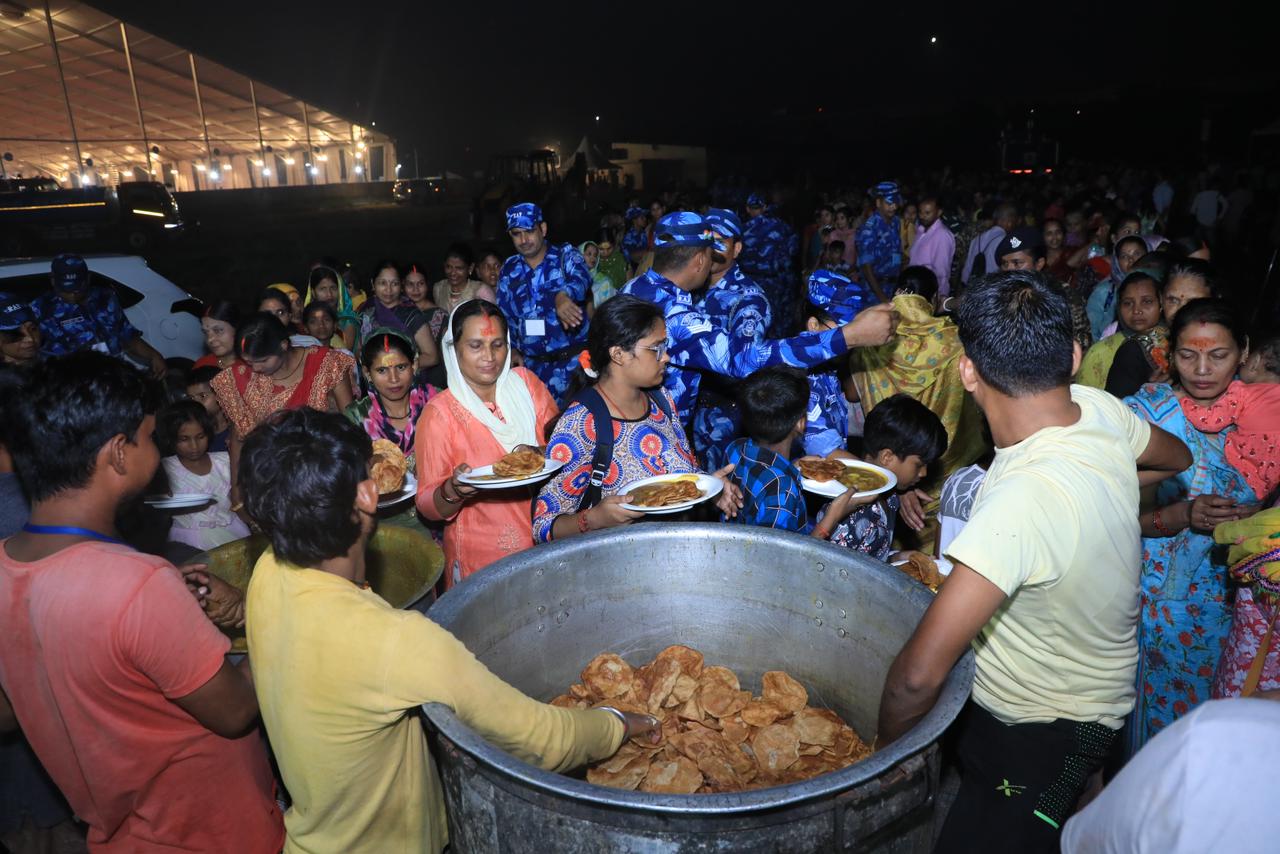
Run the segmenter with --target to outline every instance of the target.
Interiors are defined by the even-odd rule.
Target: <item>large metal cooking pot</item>
[[[805,537],[745,525],[642,524],[525,550],[472,576],[433,605],[428,615],[455,634],[496,674],[532,696],[546,700],[565,690],[592,656],[610,650],[639,665],[670,644],[686,644],[703,652],[707,662],[729,667],[757,694],[764,671],[782,668],[807,686],[811,704],[832,707],[868,741],[875,733],[879,699],[888,668],[933,597],[928,590],[891,567],[851,551]],[[452,846],[458,852],[739,851],[929,851],[938,768],[936,741],[967,699],[973,676],[972,652],[952,669],[936,707],[905,736],[859,764],[800,783],[738,794],[665,795],[609,789],[534,768],[486,742],[440,704],[423,707],[437,734],[436,753],[445,787]]]

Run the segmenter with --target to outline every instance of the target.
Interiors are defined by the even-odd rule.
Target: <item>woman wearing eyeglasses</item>
[[[628,486],[642,479],[659,474],[696,473],[700,470],[669,393],[661,386],[668,361],[666,326],[661,309],[654,303],[621,293],[600,305],[593,320],[587,344],[567,393],[571,402],[557,423],[547,444],[547,457],[566,463],[542,489],[534,506],[533,529],[535,542],[543,542],[630,523],[644,515],[624,508]],[[585,397],[598,394],[612,419],[613,445],[612,462],[601,486],[599,503],[586,507],[598,429]],[[741,505],[740,491],[728,480],[716,505],[732,517]],[[724,480],[724,471],[715,474]]]

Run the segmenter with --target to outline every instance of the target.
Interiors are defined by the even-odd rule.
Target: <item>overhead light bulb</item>
[[[263,168],[262,173],[264,177],[270,177],[271,175],[271,170],[268,168]]]

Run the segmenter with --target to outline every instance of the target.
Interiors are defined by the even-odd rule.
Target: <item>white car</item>
[[[204,352],[204,339],[200,324],[203,303],[151,269],[142,257],[111,254],[85,254],[84,258],[90,271],[92,284],[108,287],[114,290],[129,322],[142,333],[143,339],[167,359],[197,360]],[[17,258],[0,261],[0,291],[32,301],[51,289],[50,276],[52,258]]]

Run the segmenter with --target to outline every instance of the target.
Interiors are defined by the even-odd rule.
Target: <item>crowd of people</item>
[[[1011,192],[954,215],[946,197],[884,180],[862,194],[832,194],[798,230],[765,192],[697,204],[668,195],[602,218],[594,240],[556,243],[537,203],[514,204],[505,215],[513,253],[450,246],[436,282],[420,262],[378,261],[361,289],[334,259],[317,260],[293,282],[268,285],[251,305],[210,301],[201,320],[208,353],[189,367],[169,366],[131,325],[112,291],[92,284],[83,258],[54,258],[49,292],[33,303],[0,297],[0,494],[0,632],[0,729],[22,729],[3,749],[4,823],[83,821],[93,850],[324,851],[440,850],[447,840],[443,798],[415,707],[441,701],[488,738],[530,762],[563,771],[612,754],[627,738],[656,739],[654,718],[624,711],[557,709],[524,696],[489,672],[460,642],[415,611],[396,611],[367,587],[364,551],[379,522],[416,527],[443,556],[441,593],[508,555],[586,533],[651,521],[626,501],[634,483],[654,475],[708,473],[723,484],[714,501],[661,521],[698,520],[769,527],[897,565],[923,553],[952,568],[884,683],[876,743],[889,744],[926,715],[957,659],[975,649],[973,695],[951,732],[962,782],[937,850],[1119,850],[1145,832],[1123,806],[1143,793],[1118,766],[1172,742],[1212,699],[1263,696],[1280,688],[1280,555],[1271,545],[1280,533],[1280,334],[1249,328],[1212,261],[1223,238],[1198,195],[1184,230],[1163,180],[1138,204],[1129,190],[1106,195],[1111,211],[1056,195],[1042,208]],[[803,489],[800,461],[860,459],[894,475],[889,493],[818,498]],[[192,559],[257,532],[271,544],[240,592]],[[417,484],[411,502],[383,509],[369,469],[374,439],[399,447]],[[531,485],[480,490],[468,473],[522,449],[542,455],[550,475]],[[205,506],[148,516],[135,499],[154,493],[211,495]],[[247,625],[249,656],[233,666],[221,627]],[[164,543],[131,535],[161,529]]]

